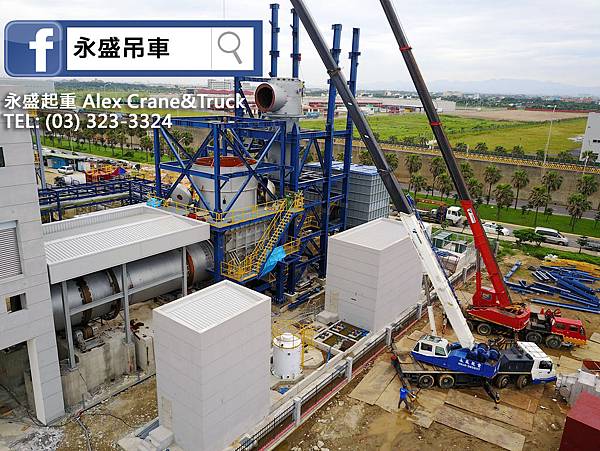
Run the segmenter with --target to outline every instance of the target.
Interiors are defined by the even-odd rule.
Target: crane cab
[[[426,362],[445,367],[448,366],[446,362],[451,350],[451,346],[447,339],[442,338],[430,335],[426,335],[419,340],[413,349],[411,353],[417,360]]]
[[[551,358],[534,343],[528,342],[522,342],[517,342],[517,347],[528,357],[534,362],[531,368],[531,379],[534,384],[550,382],[556,380],[556,368]]]

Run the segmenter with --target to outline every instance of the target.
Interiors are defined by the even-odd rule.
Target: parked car
[[[59,174],[70,175],[74,173],[74,169],[72,165],[67,165],[59,168],[58,169]]]
[[[566,246],[570,245],[568,239],[558,231],[554,229],[541,227],[536,227],[534,232],[542,237],[544,242]]]
[[[487,234],[492,234],[496,235],[499,234],[505,236],[510,236],[511,234],[511,230],[501,225],[494,222],[484,222],[482,225],[484,229]]]
[[[582,247],[585,249],[600,252],[600,241],[596,240],[588,240],[587,244],[584,246]]]

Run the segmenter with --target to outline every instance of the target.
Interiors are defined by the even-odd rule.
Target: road
[[[556,215],[570,216],[567,210],[566,206],[554,203],[550,203],[549,207],[553,209],[553,214]],[[582,217],[593,220],[596,214],[596,211],[592,209],[585,212]],[[529,203],[526,199],[520,199],[517,203],[518,208]],[[401,184],[405,192],[408,192],[408,184],[402,183]],[[441,193],[434,189],[434,196],[441,197]],[[496,204],[495,200],[491,197],[489,205],[494,205]],[[453,198],[451,195],[448,199],[447,203],[452,203]],[[543,215],[543,207],[539,212],[540,216]],[[514,207],[514,201],[511,207]],[[411,197],[413,194],[411,191]],[[484,199],[487,196],[483,196]]]
[[[560,232],[569,239],[569,246],[558,245],[547,243],[543,243],[543,246],[548,248],[560,250],[565,250],[573,252],[579,252],[579,246],[576,245],[576,241],[579,235]],[[470,229],[468,228],[450,226],[446,229],[452,231],[469,235],[472,235]],[[516,238],[512,236],[504,236],[495,234],[489,238],[499,238],[501,241],[516,242]],[[583,249],[580,252],[590,255],[600,257],[600,252]],[[506,223],[502,223],[498,222],[507,228],[514,227],[514,225]]]

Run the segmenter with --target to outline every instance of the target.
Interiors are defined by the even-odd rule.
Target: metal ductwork
[[[130,305],[148,300],[181,288],[181,280],[182,262],[181,249],[177,249],[127,264],[127,277],[130,292],[129,299]],[[71,309],[103,299],[122,291],[122,267],[119,266],[96,272],[67,282],[67,297]],[[212,244],[208,241],[187,246],[188,285],[192,286],[210,278],[209,270],[213,261],[213,253]],[[121,309],[121,301],[117,300],[73,315],[71,319],[73,326],[86,325],[89,321],[99,318],[111,319],[116,317]],[[51,285],[51,295],[55,327],[56,331],[64,331],[64,313],[60,284]]]
[[[254,100],[258,109],[268,117],[279,118],[298,118],[302,116],[302,106],[303,84],[300,80],[291,78],[274,78],[267,82],[258,85],[255,91]]]

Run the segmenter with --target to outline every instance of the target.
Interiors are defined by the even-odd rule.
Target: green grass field
[[[543,211],[538,213],[537,226],[553,228],[562,232],[571,233],[593,237],[600,238],[600,224],[590,219],[583,218],[577,221],[574,230],[571,230],[570,220],[569,216],[555,214],[548,217],[543,215]],[[528,227],[531,228],[535,227],[535,211],[530,211],[523,216],[520,209],[516,210],[512,208],[500,210],[499,218],[497,215],[498,211],[495,205],[490,205],[482,204],[477,207],[477,211],[482,220],[498,221],[518,226],[524,228]],[[424,210],[435,208],[432,204],[417,202],[417,208]],[[453,204],[453,198],[446,201],[449,204]],[[419,194],[417,198],[424,198],[424,195]],[[439,200],[439,197],[434,196],[433,198]]]
[[[522,252],[529,256],[536,258],[540,260],[544,260],[545,256],[549,254],[557,255],[560,258],[589,263],[598,265],[598,257],[584,253],[573,252],[560,249],[549,248],[542,245],[538,246],[527,244],[522,244],[515,247],[515,243],[504,241],[499,241],[500,246],[498,252],[498,256],[512,256],[517,254],[517,250]]]
[[[58,139],[50,140],[47,136],[42,136],[42,145],[44,146],[84,153],[90,154],[106,158],[113,158],[126,160],[134,162],[145,163],[154,163],[153,152],[149,153],[125,148],[122,150],[120,146],[116,146],[113,150],[110,146],[105,147],[95,144],[81,144],[64,139],[60,143]],[[167,155],[163,155],[163,160],[168,161]]]
[[[473,147],[480,142],[485,142],[491,151],[499,144],[510,150],[516,145],[521,145],[527,153],[533,154],[540,149],[544,149],[548,134],[549,122],[531,122],[499,121],[461,117],[442,114],[441,118],[445,129],[452,144],[463,142]],[[423,136],[432,139],[432,134],[425,115],[416,113],[409,113],[400,115],[381,115],[369,116],[368,120],[374,132],[378,133],[383,140],[388,140],[390,136],[395,136],[400,140],[408,136],[417,137]],[[549,149],[549,153],[556,154],[561,151],[578,149],[581,145],[568,139],[585,133],[586,118],[574,118],[554,122]],[[315,129],[324,129],[325,119],[306,119],[301,122],[303,127]],[[336,129],[342,129],[345,125],[345,116],[335,120]],[[358,136],[355,129],[355,136]]]

